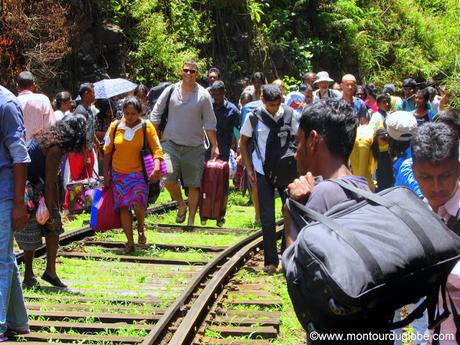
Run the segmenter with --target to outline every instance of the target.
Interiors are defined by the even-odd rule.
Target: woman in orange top
[[[133,235],[131,210],[134,209],[138,224],[138,245],[145,245],[147,239],[144,230],[144,220],[148,197],[148,185],[144,179],[140,152],[143,148],[144,136],[142,127],[144,122],[141,118],[143,111],[142,103],[137,97],[131,96],[125,99],[123,103],[123,118],[119,121],[112,122],[105,136],[103,169],[104,181],[105,185],[113,184],[114,200],[114,207],[120,210],[121,223],[128,240],[124,253],[132,253],[135,249]],[[160,159],[163,159],[163,154],[156,131],[152,124],[147,120],[146,125],[146,138],[154,159],[154,169],[149,178],[150,182],[158,181],[160,177]]]

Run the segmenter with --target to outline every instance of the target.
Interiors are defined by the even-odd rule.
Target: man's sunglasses
[[[185,73],[191,74],[195,74],[196,72],[196,70],[192,69],[188,69],[184,68],[183,71]]]

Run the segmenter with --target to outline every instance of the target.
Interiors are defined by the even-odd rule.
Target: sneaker
[[[35,289],[40,288],[40,285],[35,276],[30,278],[26,280],[25,278],[24,281],[23,280],[22,285],[23,289]]]
[[[270,265],[268,265],[264,267],[263,271],[269,275],[277,274],[278,270],[277,266],[276,266],[272,264]]]
[[[0,335],[0,343],[3,342],[4,342],[8,341],[8,337],[4,336],[5,335]]]

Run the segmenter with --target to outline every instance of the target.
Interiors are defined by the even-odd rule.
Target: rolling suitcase
[[[210,160],[205,163],[200,194],[200,210],[199,212],[202,226],[204,225],[209,218],[217,221],[217,226],[221,227],[224,223],[227,204],[229,181],[229,167],[227,162],[220,160]]]

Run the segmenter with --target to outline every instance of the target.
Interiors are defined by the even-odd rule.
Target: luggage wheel
[[[216,223],[218,227],[222,227],[224,225],[225,221],[225,219],[221,219],[220,221],[219,219]]]
[[[206,225],[206,220],[201,220],[201,225],[204,225],[202,226]]]

